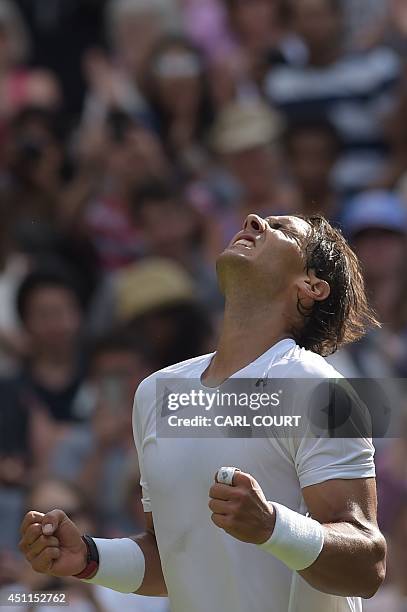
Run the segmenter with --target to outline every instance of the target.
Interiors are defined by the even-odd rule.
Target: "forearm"
[[[378,529],[368,528],[362,525],[344,522],[323,524],[324,534],[324,546],[317,560],[309,567],[299,572],[302,577],[313,587],[324,592],[340,596],[360,596],[366,598],[372,597],[379,587],[384,577],[385,569],[386,543]]]
[[[162,570],[155,534],[147,525],[144,533],[137,536],[132,536],[125,538],[108,539],[92,538],[98,553],[97,569],[90,575],[79,577],[94,584],[98,584],[123,593],[133,593],[146,596],[166,596],[167,592]],[[88,553],[84,550],[84,565],[86,569]]]
[[[81,220],[81,215],[89,200],[96,191],[98,186],[98,181],[100,178],[100,172],[92,168],[86,168],[80,176],[76,177],[64,191],[61,196],[60,201],[60,222],[63,227],[70,227],[77,222]]]
[[[155,534],[152,532],[148,531],[138,536],[131,537],[140,547],[142,549],[145,559],[145,572],[143,581],[141,587],[135,592],[138,594],[148,596],[167,596],[167,590],[162,570],[161,562],[159,554]]]

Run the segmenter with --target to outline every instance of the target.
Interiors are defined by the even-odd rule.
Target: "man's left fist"
[[[208,505],[212,512],[211,519],[216,526],[223,529],[229,534],[235,538],[242,541],[255,544],[261,544],[267,541],[272,534],[275,523],[275,512],[272,504],[268,503],[260,486],[252,476],[240,471],[235,471],[231,486],[218,483],[216,479],[209,492],[210,500]]]

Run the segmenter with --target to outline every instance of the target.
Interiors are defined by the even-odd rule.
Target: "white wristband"
[[[291,569],[298,571],[305,569],[311,565],[318,557],[323,547],[324,541],[324,533],[321,524],[317,521],[309,517],[304,516],[282,505],[273,502],[276,518],[274,530],[269,540],[259,545],[260,548],[271,554],[280,560]]]
[[[111,539],[93,538],[98,550],[99,556],[99,568],[95,576],[90,579],[85,579],[82,581],[100,585],[124,593],[133,593],[139,589],[143,581],[145,572],[145,560],[144,555],[139,545],[134,541],[129,538],[121,538]]]

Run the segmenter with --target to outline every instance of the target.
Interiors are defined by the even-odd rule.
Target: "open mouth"
[[[253,236],[245,234],[237,238],[233,244],[233,246],[241,246],[248,249],[252,249],[255,248],[255,239]]]

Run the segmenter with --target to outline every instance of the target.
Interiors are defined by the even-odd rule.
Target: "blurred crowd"
[[[27,509],[63,508],[86,532],[103,537],[121,537],[144,530],[137,459],[132,438],[131,409],[135,388],[146,375],[162,367],[213,350],[223,306],[215,275],[215,258],[241,227],[246,214],[323,214],[344,231],[362,262],[369,296],[384,326],[330,359],[345,376],[399,379],[407,376],[407,118],[407,2],[399,0],[0,0],[0,587],[16,585],[27,590],[69,590],[73,612],[168,611],[166,600],[127,596],[72,580],[53,580],[33,573],[22,560],[17,547],[19,522]],[[407,606],[407,422],[400,423],[400,438],[377,441],[377,462],[381,525],[390,545],[387,583],[364,608],[368,611],[402,612]]]

